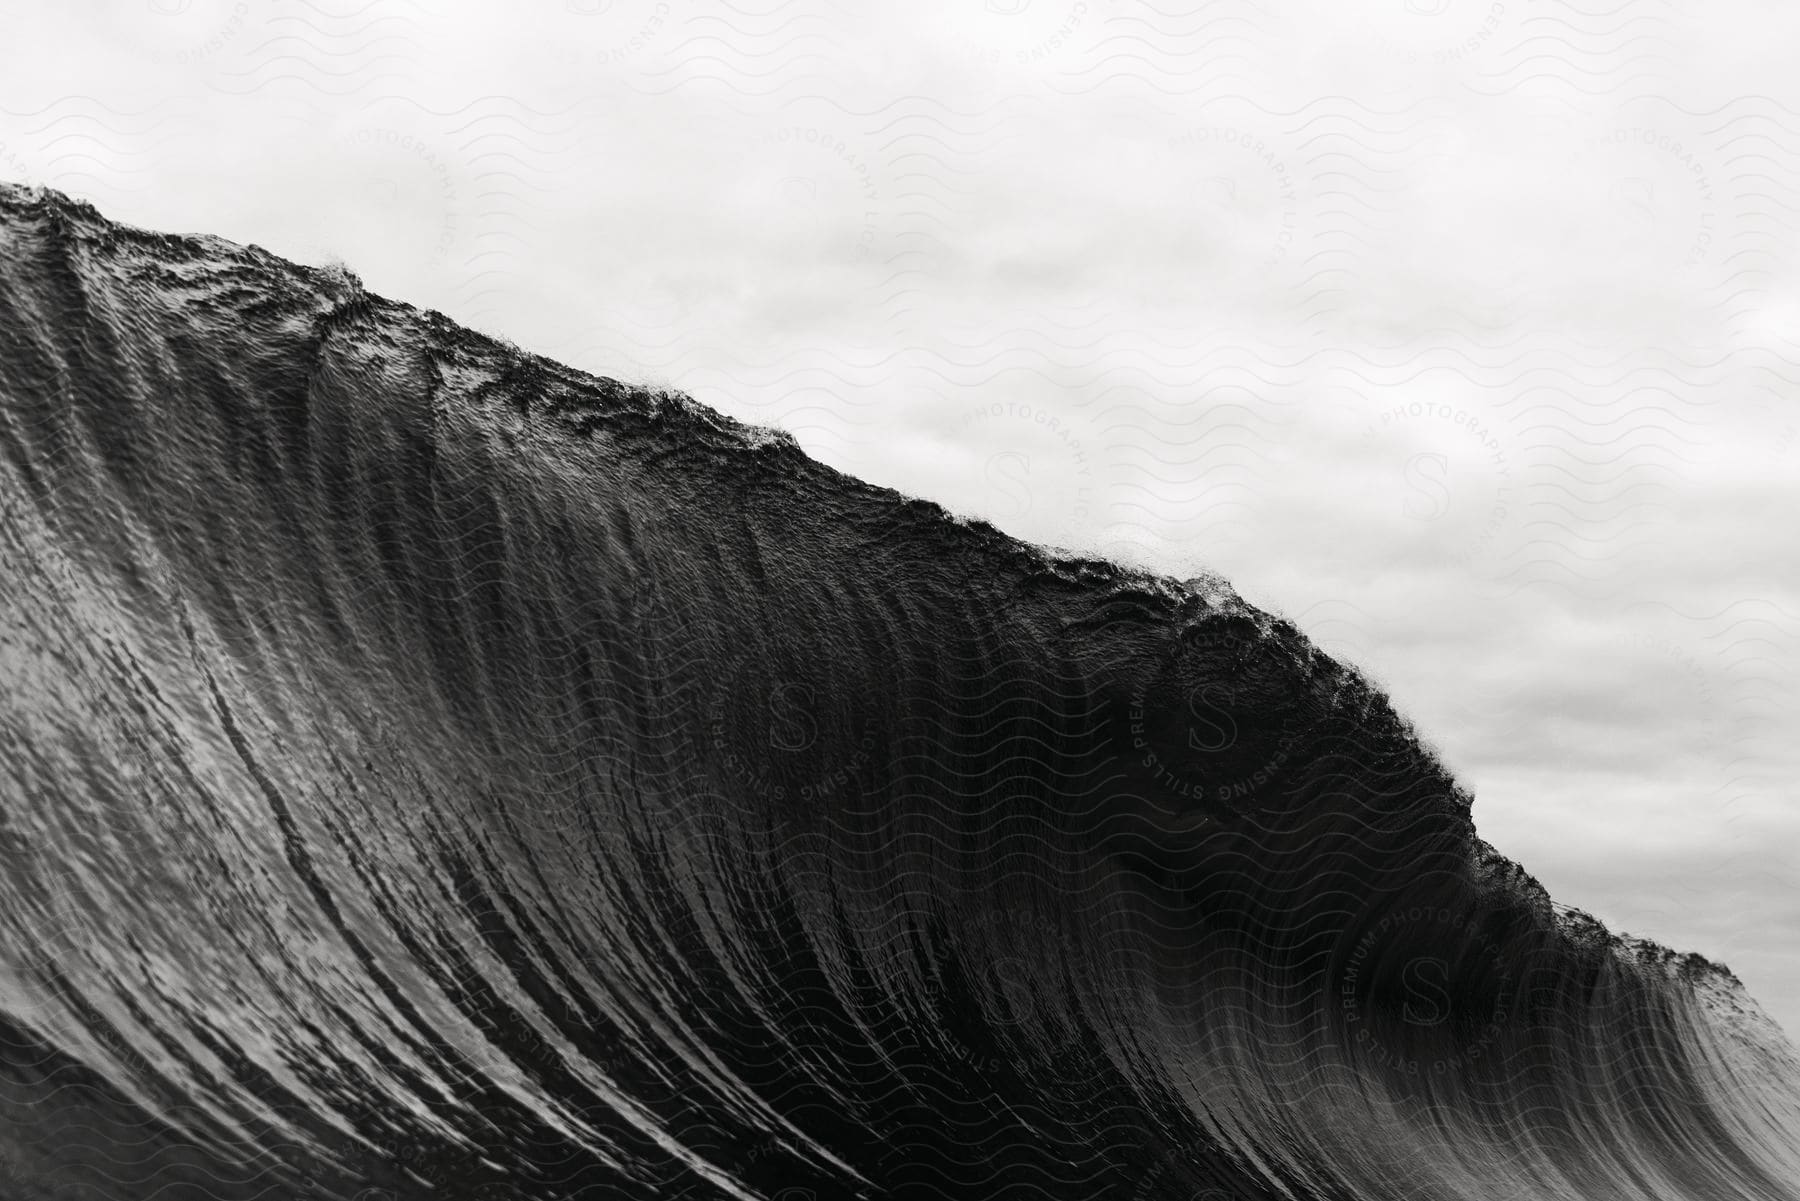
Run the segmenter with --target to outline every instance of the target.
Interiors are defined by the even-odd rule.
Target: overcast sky
[[[0,178],[53,184],[137,225],[224,235],[306,261],[345,260],[375,291],[424,305],[582,368],[680,388],[737,417],[788,427],[815,457],[1026,537],[1184,575],[1211,568],[1377,678],[1476,794],[1479,830],[1565,901],[1624,929],[1727,962],[1790,1032],[1800,1033],[1800,687],[1800,272],[1800,80],[1792,70],[1800,8],[1732,2],[1684,13],[1658,0],[1378,0],[1277,4],[1155,0],[942,0],[876,9],[818,0],[700,5],[664,0],[565,0],[456,6],[376,0],[78,0],[23,16],[0,12]]]

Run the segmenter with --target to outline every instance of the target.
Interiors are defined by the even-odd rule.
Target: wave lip
[[[1470,799],[1368,681],[1211,577],[1182,582],[1045,552],[812,462],[786,434],[739,425],[681,396],[585,375],[250,246],[128,229],[51,190],[0,189],[0,927],[0,1162],[18,1196],[203,1197],[926,1196],[1414,1198],[1796,1198],[1800,1079],[1795,1053],[1725,968],[1606,932],[1477,839]]]

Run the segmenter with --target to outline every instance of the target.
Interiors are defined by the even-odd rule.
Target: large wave
[[[1723,967],[1607,934],[1477,839],[1468,797],[1370,684],[1213,578],[1179,582],[1047,553],[814,463],[783,433],[741,426],[681,397],[584,375],[252,247],[127,229],[52,191],[1,188],[0,209],[0,1151],[10,1196],[423,1197],[1693,1198],[1800,1198],[1796,1055]]]

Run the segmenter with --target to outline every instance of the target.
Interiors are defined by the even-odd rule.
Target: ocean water
[[[1800,1059],[1724,966],[1612,934],[1552,898],[1477,836],[1472,802],[1375,687],[1216,579],[1173,580],[1050,554],[810,461],[785,434],[742,426],[681,397],[585,375],[252,247],[126,229],[56,192],[0,186],[0,1196],[146,1198],[678,1198],[1488,1199],[1800,1198]]]

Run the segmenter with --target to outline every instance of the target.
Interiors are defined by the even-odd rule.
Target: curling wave
[[[684,398],[573,371],[255,248],[123,228],[53,191],[0,187],[0,1187],[6,1196],[476,1198],[1432,1198],[1800,1198],[1800,1075],[1793,1050],[1721,966],[1607,934],[1476,838],[1469,799],[1373,687],[1214,579],[1174,581],[1038,550],[810,461],[783,433],[738,425]]]

